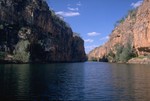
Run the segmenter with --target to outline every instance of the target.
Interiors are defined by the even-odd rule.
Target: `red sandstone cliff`
[[[144,0],[143,4],[141,6],[134,10],[129,11],[129,12],[128,16],[124,19],[121,19],[119,22],[119,23],[112,32],[110,36],[110,39],[104,45],[94,49],[88,55],[89,60],[96,59],[96,60],[100,60],[104,58],[104,57],[109,59],[107,60],[111,62],[115,60],[109,58],[113,58],[112,57],[112,56],[110,57],[109,54],[114,55],[114,58],[117,53],[117,47],[120,46],[125,47],[122,49],[126,49],[130,44],[130,50],[132,47],[132,54],[133,52],[136,57],[144,56],[149,57],[150,53],[150,1],[148,0]],[[124,54],[120,52],[120,54],[124,55]],[[125,50],[120,50],[123,51]],[[129,57],[128,59],[130,59]]]

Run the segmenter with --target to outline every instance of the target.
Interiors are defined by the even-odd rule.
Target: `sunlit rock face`
[[[1,0],[0,3],[0,60],[3,61],[20,62],[22,63],[27,62],[32,62],[30,63],[39,62],[66,62],[85,61],[86,59],[86,55],[84,49],[84,41],[78,36],[74,36],[72,30],[68,25],[68,24],[58,17],[53,11],[49,10],[49,8],[45,0]]]
[[[139,7],[133,10],[129,11],[128,16],[124,18],[119,21],[118,22],[116,26],[110,35],[110,39],[102,46],[98,47],[90,52],[88,55],[89,60],[93,59],[98,60],[102,59],[104,57],[109,57],[108,55],[111,51],[115,56],[117,52],[116,47],[119,45],[125,47],[129,44],[131,45],[132,49],[136,55],[136,57],[143,55],[144,56],[149,56],[150,54],[150,1],[148,0],[144,0],[143,4]],[[110,60],[111,63],[114,60]]]

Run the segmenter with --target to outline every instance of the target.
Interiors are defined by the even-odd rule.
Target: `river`
[[[86,62],[84,63],[68,63],[46,64],[0,64],[0,101],[52,101],[62,100],[64,101],[68,100],[83,101],[140,101],[150,101],[150,65],[142,65],[120,64],[115,64],[95,62]]]

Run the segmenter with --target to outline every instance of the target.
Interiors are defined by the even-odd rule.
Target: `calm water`
[[[65,100],[97,101],[150,101],[150,65],[137,65],[115,64],[102,63],[92,62],[87,62],[85,63],[76,63],[54,64],[38,64],[27,65],[29,64],[21,65],[0,65],[0,101],[4,101],[9,100],[11,101],[16,100],[20,101],[22,100],[29,101],[27,100],[38,101],[55,101],[60,100],[67,101]]]

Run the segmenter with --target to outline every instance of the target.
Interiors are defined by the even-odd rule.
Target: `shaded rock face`
[[[110,39],[102,46],[98,47],[91,51],[88,55],[89,60],[95,59],[98,60],[104,58],[102,57],[107,57],[111,58],[109,56],[110,52],[112,56],[117,54],[117,47],[118,45],[124,47],[124,49],[126,48],[128,44],[131,46],[133,54],[134,52],[136,56],[138,56],[142,55],[146,56],[150,55],[150,1],[148,0],[144,0],[143,4],[135,10],[129,11],[128,15],[125,19],[121,19],[119,22],[119,23],[112,32],[110,36]],[[113,60],[111,59],[108,61],[113,62]]]
[[[83,54],[84,46],[84,42],[79,36],[73,35],[72,49],[73,50],[71,54],[72,54],[73,61],[86,61],[87,59],[88,58],[84,55],[86,54]],[[79,56],[80,56],[80,57],[79,58]]]
[[[21,62],[66,62],[85,61],[86,57],[84,49],[84,44],[83,40],[79,37],[74,37],[73,34],[72,30],[65,22],[55,15],[53,11],[49,10],[49,8],[47,4],[44,0],[1,0],[0,3],[0,54],[0,58],[1,60],[5,60]]]

